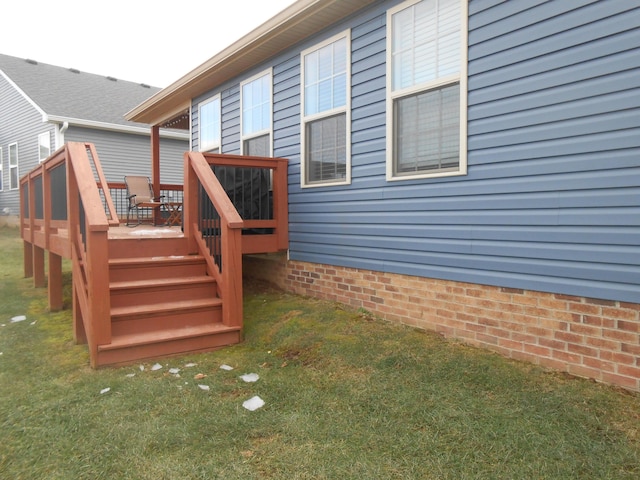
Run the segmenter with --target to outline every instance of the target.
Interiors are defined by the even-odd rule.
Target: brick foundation
[[[424,278],[286,260],[285,255],[247,256],[244,261],[244,275],[270,282],[289,292],[342,303],[357,309],[363,308],[382,318],[440,333],[447,337],[492,350],[510,358],[525,361],[640,392],[640,305],[636,304]]]

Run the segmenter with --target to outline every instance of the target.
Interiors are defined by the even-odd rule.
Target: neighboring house
[[[287,256],[247,257],[244,273],[263,276],[294,292],[342,302],[378,315],[492,349],[504,355],[639,390],[640,382],[640,2],[627,0],[577,1],[501,0],[410,0],[366,1],[301,0],[127,114],[131,120],[158,126],[187,111],[191,117],[191,149],[238,154],[264,153],[289,159],[290,249]]]
[[[41,63],[0,54],[0,214],[15,216],[19,214],[19,179],[66,142],[73,141],[94,143],[108,182],[122,182],[125,174],[140,174],[151,175],[150,133],[148,127],[123,119],[126,112],[158,91],[155,87]],[[161,130],[161,148],[162,182],[182,184],[183,154],[188,148],[187,136],[181,131]]]

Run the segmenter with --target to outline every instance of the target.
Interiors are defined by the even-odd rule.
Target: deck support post
[[[33,253],[32,257],[33,259],[33,282],[35,287],[45,287],[45,255],[44,257],[45,250],[42,248],[35,245],[32,247]]]
[[[76,344],[85,344],[88,342],[86,332],[84,326],[80,303],[74,285],[72,288],[72,304],[73,326],[73,330],[74,340]]]
[[[27,241],[23,241],[23,253],[24,277],[29,278],[33,277],[33,244]]]
[[[48,278],[48,293],[49,307],[50,311],[57,311],[62,310],[63,304],[62,279],[62,257],[49,251],[48,254],[49,267]]]

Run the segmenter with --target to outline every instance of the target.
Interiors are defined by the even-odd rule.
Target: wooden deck
[[[21,234],[24,244],[25,277],[33,277],[36,288],[48,285],[50,310],[57,310],[63,307],[61,259],[70,258],[72,263],[74,340],[88,345],[91,365],[95,367],[125,363],[171,355],[205,351],[240,342],[242,337],[242,254],[267,253],[288,249],[287,163],[285,159],[204,154],[190,151],[185,154],[185,185],[162,185],[163,189],[182,193],[182,226],[141,224],[131,228],[120,222],[118,212],[127,211],[127,196],[122,194],[122,186],[105,181],[95,147],[91,144],[70,142],[21,179]],[[213,171],[216,165],[259,171],[259,178],[271,178],[271,185],[261,182],[268,215],[243,219]],[[45,273],[45,257],[48,253],[48,283]],[[241,198],[238,205],[247,205]]]

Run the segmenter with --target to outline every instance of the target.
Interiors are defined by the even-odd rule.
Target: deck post
[[[83,321],[82,313],[81,308],[77,294],[74,286],[72,289],[72,304],[73,326],[73,330],[74,340],[76,344],[87,344],[88,341]]]
[[[160,195],[160,145],[159,126],[155,125],[151,127],[151,144],[152,174],[152,185],[154,197],[157,199]],[[154,224],[160,223],[160,209],[153,209],[154,220]]]
[[[33,277],[34,272],[33,271],[33,244],[25,240],[23,242],[23,254],[24,276],[25,278],[29,278]]]
[[[58,311],[62,309],[63,305],[62,278],[62,257],[50,251],[48,253],[49,268],[48,277],[48,293],[49,307],[50,311]]]
[[[242,326],[243,316],[242,251],[242,246],[241,229],[226,228],[225,233],[222,237],[222,244],[223,256],[228,263],[225,264],[222,272],[224,300],[223,309],[223,323],[228,326]]]
[[[189,252],[197,252],[198,248],[194,237],[195,233],[193,228],[193,224],[198,221],[199,210],[199,182],[197,177],[189,160],[189,153],[184,153],[184,169],[183,192],[183,223],[184,235],[188,242]]]
[[[33,282],[35,287],[45,287],[45,250],[37,245],[32,245],[33,256],[32,254],[33,262]]]

